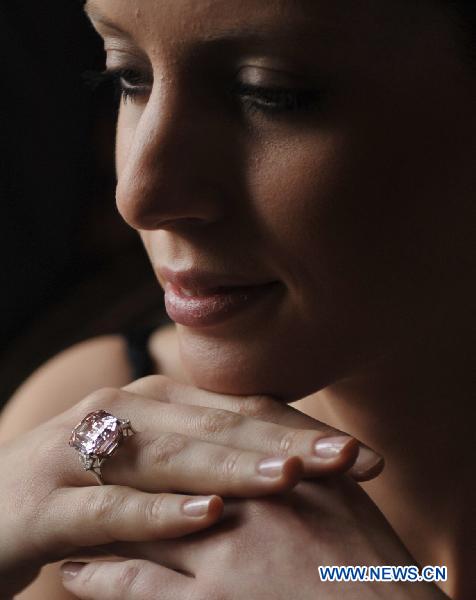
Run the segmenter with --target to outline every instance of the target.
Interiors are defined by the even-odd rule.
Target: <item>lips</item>
[[[159,278],[162,280],[165,294],[165,305],[169,317],[178,324],[191,327],[204,327],[218,324],[256,305],[266,298],[275,294],[280,285],[277,281],[266,281],[258,283],[242,283],[242,278],[235,278],[236,283],[231,283],[229,276],[219,276],[207,273],[190,271],[176,272],[161,268]]]

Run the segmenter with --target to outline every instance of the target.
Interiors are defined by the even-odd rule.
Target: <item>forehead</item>
[[[392,65],[408,65],[410,69],[425,68],[426,63],[436,63],[454,44],[451,22],[445,13],[434,0],[407,2],[399,0],[100,0],[87,0],[86,9],[99,32],[105,38],[126,40],[151,57],[160,56],[179,60],[205,47],[220,51],[233,44],[249,53],[262,53],[270,55],[295,54],[298,62],[319,63],[320,70],[364,72],[382,71]]]
[[[123,17],[138,23],[148,20],[158,25],[165,22],[189,27],[191,23],[199,26],[205,22],[209,25],[227,24],[232,25],[245,19],[264,25],[273,16],[286,18],[302,15],[313,5],[307,0],[196,0],[86,0],[86,11],[93,16],[100,14],[113,14],[117,18]]]
[[[313,36],[317,42],[320,38],[339,35],[345,39],[359,36],[366,27],[376,35],[384,28],[387,37],[389,25],[403,24],[402,19],[411,23],[415,17],[404,18],[412,9],[396,10],[394,0],[323,0],[88,0],[85,9],[95,22],[106,24],[111,21],[123,30],[136,36],[169,38],[178,37],[184,41],[202,40],[225,34],[229,36],[256,33],[261,35],[272,34],[289,34]]]

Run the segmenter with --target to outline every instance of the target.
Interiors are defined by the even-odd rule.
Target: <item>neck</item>
[[[445,591],[455,598],[465,598],[465,592],[457,588],[465,578],[468,586],[472,571],[469,562],[471,535],[469,518],[474,506],[474,495],[471,499],[473,465],[472,452],[474,445],[473,423],[467,417],[474,386],[470,386],[470,358],[473,345],[458,339],[453,329],[451,338],[437,341],[428,337],[425,342],[387,358],[348,379],[321,391],[318,396],[329,423],[357,437],[381,453],[386,458],[386,468],[381,476],[363,486],[385,515],[419,564],[447,565],[450,580]]]

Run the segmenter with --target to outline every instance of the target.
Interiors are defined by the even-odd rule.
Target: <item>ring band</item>
[[[135,433],[129,420],[117,418],[103,410],[98,410],[88,414],[73,430],[68,444],[80,453],[80,462],[84,469],[93,473],[100,484],[104,485],[101,472],[101,466],[106,459],[112,456],[122,442],[124,438],[129,437]]]

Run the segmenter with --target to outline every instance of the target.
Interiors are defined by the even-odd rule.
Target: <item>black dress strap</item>
[[[157,325],[149,325],[128,330],[122,332],[126,342],[127,352],[133,375],[133,380],[153,374],[155,374],[155,365],[148,349],[148,342],[151,335],[156,329]]]

